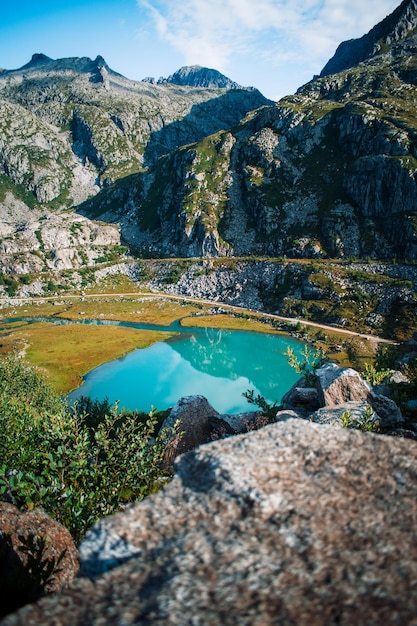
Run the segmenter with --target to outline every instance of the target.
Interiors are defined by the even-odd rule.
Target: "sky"
[[[5,0],[0,11],[0,68],[17,69],[29,61],[33,53],[42,53],[54,59],[68,57],[95,57],[101,54],[112,69],[133,80],[140,80],[146,77],[167,77],[184,65],[199,65],[217,69],[241,85],[257,87],[266,97],[276,100],[292,93],[319,73],[341,41],[362,36],[400,4],[399,0],[26,0]]]

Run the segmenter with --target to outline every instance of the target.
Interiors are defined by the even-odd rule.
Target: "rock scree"
[[[24,608],[2,621],[2,626],[135,624],[314,625],[416,624],[417,592],[417,497],[416,442],[311,423],[305,420],[291,419],[256,431],[204,445],[179,457],[176,477],[159,493],[93,525],[80,547],[82,571],[90,577],[79,578],[69,589]],[[111,550],[116,539],[125,546],[124,564],[117,567]]]

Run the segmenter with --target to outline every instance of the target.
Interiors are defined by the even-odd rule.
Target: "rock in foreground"
[[[80,548],[84,571],[96,580],[81,579],[59,595],[41,600],[37,605],[26,607],[4,621],[6,626],[129,624],[220,624],[241,625],[416,624],[417,581],[417,475],[415,461],[417,446],[414,442],[313,424],[302,420],[290,420],[261,430],[205,445],[180,457],[174,480],[159,494],[95,525]],[[125,564],[101,574],[115,563],[112,545],[123,546]]]

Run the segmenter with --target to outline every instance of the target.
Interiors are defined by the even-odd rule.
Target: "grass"
[[[180,317],[191,315],[201,309],[195,305],[183,305],[173,301],[145,296],[137,298],[126,298],[91,300],[70,302],[65,309],[61,309],[56,316],[72,320],[89,319],[104,319],[162,325],[168,326]]]
[[[103,363],[123,356],[129,352],[138,348],[144,348],[154,343],[172,337],[175,333],[162,332],[115,327],[70,324],[65,326],[58,326],[51,323],[38,323],[16,330],[13,334],[12,343],[24,346],[27,359],[31,364],[45,369],[52,385],[60,393],[66,393],[82,384],[82,376],[92,369]]]
[[[85,300],[64,298],[57,300],[55,305],[52,301],[42,301],[25,305],[21,307],[8,307],[1,310],[1,317],[5,318],[12,317],[27,317],[50,316],[65,319],[75,320],[90,319],[112,320],[163,325],[168,326],[180,318],[192,315],[202,310],[200,306],[191,304],[183,304],[168,299],[158,298],[151,295],[141,295],[136,296],[120,297],[99,297]]]
[[[194,327],[203,328],[207,327],[214,328],[219,328],[233,330],[249,331],[266,333],[271,334],[282,334],[282,331],[277,331],[271,324],[266,321],[265,323],[252,319],[247,319],[240,317],[236,317],[226,314],[220,314],[216,315],[203,315],[196,317],[181,319],[181,326],[186,327]]]

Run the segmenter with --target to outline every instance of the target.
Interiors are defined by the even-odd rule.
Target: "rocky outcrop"
[[[28,275],[45,271],[57,271],[91,266],[116,256],[121,252],[119,231],[116,226],[95,222],[72,212],[29,211],[23,203],[14,203],[12,212],[4,205],[0,205],[0,218],[2,222],[0,229],[0,261],[4,274],[21,275]]]
[[[40,509],[22,512],[12,505],[0,501],[0,582],[2,590],[2,599],[0,609],[0,616],[3,616],[26,603],[36,601],[40,595],[59,591],[68,586],[75,578],[79,569],[78,552],[70,533],[60,524],[53,520]]]
[[[405,420],[397,404],[390,398],[386,396],[384,386],[371,388],[369,384],[363,380],[358,372],[351,368],[342,368],[334,363],[327,363],[307,377],[301,378],[283,398],[276,417],[277,421],[285,421],[291,417],[297,417],[321,424],[338,424],[348,428],[356,428],[387,432],[392,428],[391,435],[403,425]]]
[[[325,624],[412,624],[416,607],[417,547],[414,530],[417,522],[417,486],[415,468],[416,443],[313,424],[300,420],[292,420],[205,446],[180,457],[175,478],[159,494],[95,524],[80,547],[83,571],[94,579],[81,578],[71,589],[20,610],[3,622],[4,626],[60,624],[66,626],[107,623],[176,624],[192,623],[253,625],[294,624],[313,626]],[[123,544],[126,563],[118,567],[114,554]]]
[[[192,66],[184,66],[167,78],[160,78],[156,84],[171,84],[185,86],[204,88],[216,89],[220,88],[225,89],[243,89],[243,87],[230,79],[216,70],[199,66],[195,65]],[[148,81],[152,81],[152,79],[145,79]]]

